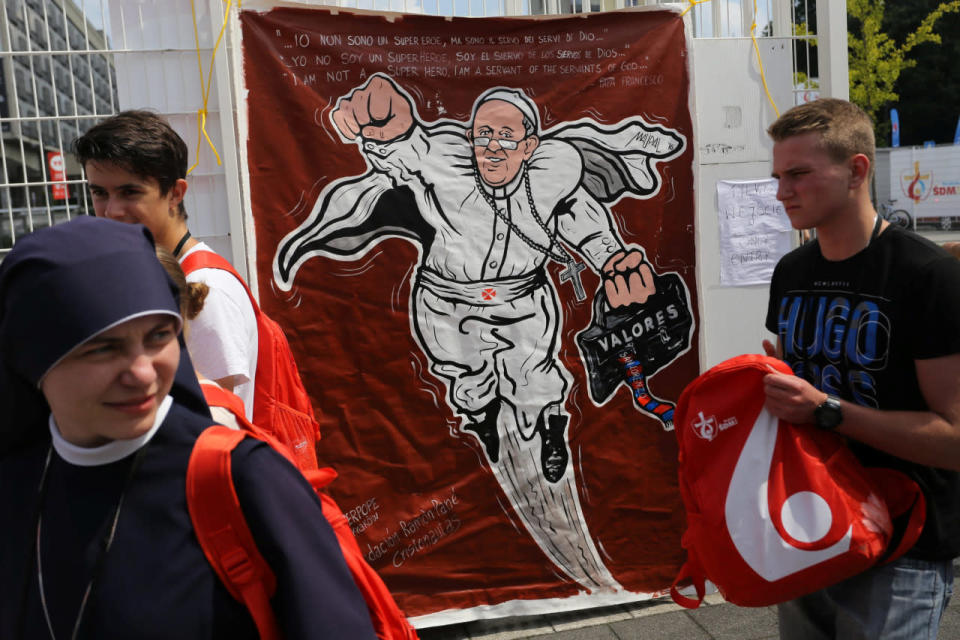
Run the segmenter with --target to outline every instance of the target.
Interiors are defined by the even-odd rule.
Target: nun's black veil
[[[149,313],[170,313],[179,317],[178,291],[156,258],[152,236],[143,226],[84,216],[22,237],[0,264],[0,437],[0,456],[28,444],[49,438],[47,423],[49,408],[38,386],[45,373],[73,348],[126,319]],[[176,402],[204,416],[210,415],[180,333],[181,356],[171,394]]]

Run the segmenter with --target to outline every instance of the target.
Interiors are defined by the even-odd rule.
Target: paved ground
[[[474,622],[420,630],[420,640],[520,640],[528,638],[549,638],[555,640],[765,640],[778,638],[778,628],[775,608],[742,608],[724,602],[718,594],[707,596],[706,601],[697,610],[685,610],[668,599],[596,609],[590,611]],[[938,640],[960,640],[960,588],[943,617]],[[956,574],[960,577],[960,563],[955,563]]]

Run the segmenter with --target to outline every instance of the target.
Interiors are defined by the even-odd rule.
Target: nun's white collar
[[[150,430],[137,438],[126,440],[114,440],[100,446],[90,448],[77,446],[67,441],[63,438],[52,414],[50,416],[48,422],[54,449],[60,457],[70,464],[88,467],[106,465],[123,459],[136,451],[149,442],[165,419],[173,401],[172,397],[168,395],[161,403],[157,411],[154,423]]]

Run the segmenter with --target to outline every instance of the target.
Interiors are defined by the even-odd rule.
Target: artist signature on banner
[[[440,542],[445,537],[459,530],[462,524],[453,508],[461,502],[451,486],[449,493],[437,498],[432,499],[421,507],[413,517],[399,521],[392,533],[390,527],[384,527],[385,536],[375,543],[367,543],[366,558],[371,564],[389,556],[394,567],[399,567],[419,553],[428,550]]]

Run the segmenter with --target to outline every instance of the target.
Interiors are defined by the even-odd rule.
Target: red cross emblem
[[[482,296],[484,300],[491,300],[496,296],[496,292],[494,288],[487,288],[482,291]]]

